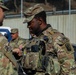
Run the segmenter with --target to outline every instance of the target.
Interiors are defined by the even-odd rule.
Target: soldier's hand
[[[18,54],[20,57],[22,55],[22,51],[18,48],[16,48],[12,51]]]
[[[20,46],[19,44],[19,48],[21,51],[23,47],[22,43]]]

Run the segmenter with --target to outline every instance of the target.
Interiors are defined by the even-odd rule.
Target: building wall
[[[76,14],[71,14],[73,15],[68,16],[70,15],[54,15],[56,16],[47,15],[47,22],[51,24],[53,28],[54,28],[65,34],[70,40],[72,44],[73,43],[76,44],[76,33],[75,35],[76,31]],[[22,37],[27,39],[28,37],[29,39],[29,30],[27,28],[27,24],[23,24],[24,18],[14,18],[8,19],[8,18],[4,20],[4,26],[8,26],[12,28],[18,28],[19,30],[19,35]]]
[[[19,35],[23,38],[28,39],[29,37],[29,30],[27,28],[27,24],[23,24],[24,18],[12,18],[10,19],[6,19],[4,20],[4,24],[2,25],[7,26],[9,26],[11,28],[18,28],[19,30]]]
[[[75,35],[76,31],[76,14],[71,14],[73,15],[68,16],[70,15],[60,15],[52,16],[48,16],[47,18],[48,24],[49,22],[52,26],[54,28],[65,34],[70,40],[72,43],[76,44],[76,33]]]

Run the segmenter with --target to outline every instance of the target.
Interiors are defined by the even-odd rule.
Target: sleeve
[[[16,60],[12,54],[11,51],[7,50],[6,46],[8,45],[8,41],[4,36],[0,36],[0,51],[4,57],[8,60],[9,60],[8,63],[9,65],[10,61],[13,65],[14,66],[17,68],[18,65]],[[6,59],[5,62],[3,62],[5,65]],[[3,59],[3,58],[2,57],[2,59]]]
[[[69,75],[73,73],[74,73],[74,69],[71,68],[75,68],[74,57],[74,50],[68,38],[67,39],[64,35],[62,36],[58,36],[54,43],[54,46],[57,53],[57,57],[60,64],[61,70],[61,72],[60,73],[64,75]]]

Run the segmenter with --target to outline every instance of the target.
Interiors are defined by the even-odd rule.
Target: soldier
[[[10,41],[10,45],[12,48],[13,54],[17,57],[15,58],[20,58],[22,55],[22,51],[23,45],[24,45],[26,40],[22,38],[19,36],[19,32],[17,28],[13,28],[12,30],[11,28],[11,34],[12,40]]]
[[[12,49],[13,55],[14,55],[16,59],[19,64],[19,66],[23,66],[21,64],[23,49],[24,45],[26,42],[27,41],[19,36],[19,32],[18,28],[14,28],[12,29],[11,30],[11,35],[12,39],[9,44],[10,44],[10,45]],[[22,73],[23,74],[21,71],[22,70],[21,67],[19,69],[19,74],[21,74]]]
[[[0,36],[0,75],[18,75],[18,73],[16,69],[18,68],[18,65],[14,57],[11,52],[11,50],[9,50],[8,41],[1,33]],[[3,24],[4,15],[4,11],[8,10],[8,8],[4,6],[2,2],[0,2],[0,26],[4,25]]]
[[[36,69],[36,73],[34,74],[39,75],[76,75],[76,71],[75,73],[76,67],[74,59],[74,51],[72,46],[68,38],[57,30],[52,28],[53,27],[49,24],[47,24],[46,18],[46,14],[43,8],[44,7],[42,7],[38,4],[34,6],[27,9],[24,13],[25,19],[24,23],[27,23],[28,26],[27,26],[32,34],[36,35],[36,38],[33,39],[39,38],[37,39],[42,41],[39,48],[38,49],[41,48],[43,49],[39,49],[41,50],[41,55],[43,55],[41,59],[42,60],[41,64],[42,63],[43,68],[41,67],[42,70],[45,70],[43,71],[40,71]],[[31,45],[33,48],[31,49],[33,49],[35,48]],[[41,46],[41,45],[45,45],[42,47]],[[35,47],[36,49],[37,50],[37,46]],[[33,57],[32,61],[34,59]],[[38,41],[35,43],[36,44]],[[30,44],[29,45],[30,47]],[[44,52],[46,53],[43,53]]]

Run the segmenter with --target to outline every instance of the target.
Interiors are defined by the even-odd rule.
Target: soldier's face
[[[32,19],[29,23],[28,21],[28,26],[27,26],[29,29],[30,33],[35,34],[35,35],[39,32],[40,28],[40,25],[38,20],[34,18],[35,19]]]
[[[12,36],[12,40],[14,40],[18,37],[18,33],[12,33],[11,36]]]
[[[0,10],[0,26],[2,26],[3,25],[4,13],[3,9],[1,7]]]

